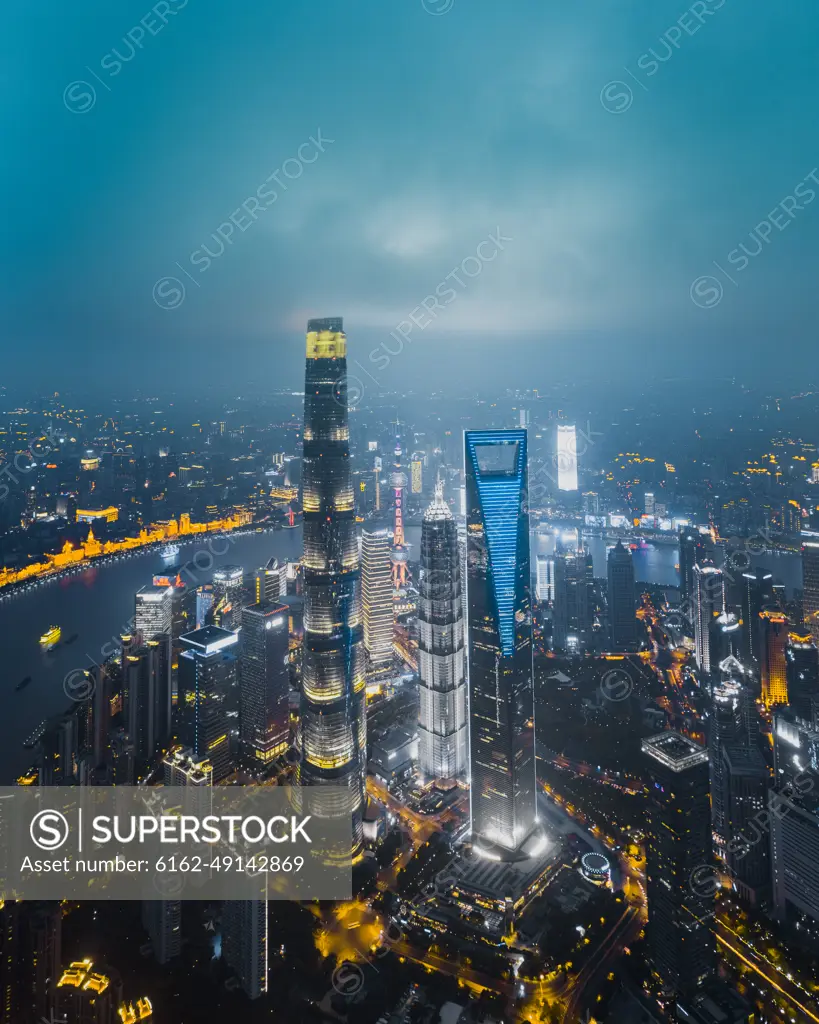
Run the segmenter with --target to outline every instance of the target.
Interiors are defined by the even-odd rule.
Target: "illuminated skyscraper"
[[[714,889],[710,868],[712,840],[709,807],[709,772],[707,751],[683,735],[669,731],[642,741],[642,749],[649,759],[651,782],[647,817],[646,880],[648,923],[646,931],[647,949],[653,971],[668,993],[683,993],[695,990],[714,974],[716,966],[716,942],[713,931]]]
[[[760,612],[761,636],[760,665],[761,669],[761,694],[763,703],[769,708],[775,705],[788,703],[786,649],[788,638],[788,620],[786,615],[777,609],[764,609]]]
[[[425,781],[440,779],[458,779],[465,776],[467,751],[466,695],[463,602],[460,557],[457,528],[439,482],[436,487],[434,500],[425,512],[421,540],[421,577],[419,585],[418,631],[420,771]]]
[[[694,600],[694,590],[693,571],[695,564],[704,564],[710,557],[713,545],[709,536],[701,533],[695,526],[681,526],[679,530],[680,601],[684,614],[684,623],[690,622],[693,628],[694,614],[693,610]],[[689,631],[686,635],[693,635]]]
[[[423,464],[421,460],[413,460],[411,464],[411,490],[413,494],[421,494],[423,489]]]
[[[594,611],[591,590],[593,582],[593,561],[590,553],[581,549],[555,556],[554,585],[554,643],[557,648],[575,654],[587,648],[590,642]]]
[[[819,725],[816,719],[819,712],[819,653],[811,635],[790,632],[786,649],[786,677],[788,705],[796,714],[806,722]]]
[[[750,725],[749,697],[740,679],[723,679],[712,687],[712,701],[708,723],[708,740],[712,821],[717,844],[724,847],[727,838],[726,807],[727,794],[724,786],[722,750],[727,746],[752,748]]]
[[[235,631],[241,627],[241,616],[243,581],[243,569],[238,566],[223,566],[214,572],[213,579],[214,604],[213,611],[216,623],[221,628]]]
[[[274,603],[283,598],[286,593],[286,564],[281,566],[275,557],[270,559],[266,566],[257,570],[254,575],[254,591],[256,603]]]
[[[268,942],[267,899],[255,900],[225,901],[222,917],[222,956],[236,973],[242,989],[250,999],[255,999],[268,992]]]
[[[171,647],[169,635],[158,635],[148,640],[141,646],[133,646],[122,657],[122,694],[128,734],[134,746],[138,771],[145,767],[168,742],[171,735],[171,712],[170,663]]]
[[[819,882],[816,871],[819,832],[819,731],[799,718],[789,709],[777,709],[773,716],[775,801],[770,806],[776,810],[771,815],[771,860],[773,868],[773,901],[777,917],[781,920],[800,921],[812,932],[819,921]]]
[[[404,500],[407,483],[407,476],[402,465],[402,449],[399,437],[396,437],[395,456],[390,482],[394,493],[394,524],[393,545],[391,554],[394,589],[399,590],[407,583],[407,571],[408,551],[405,543],[404,522]]]
[[[469,629],[470,761],[472,829],[478,845],[493,846],[505,856],[517,856],[536,826],[533,681],[528,496],[527,433],[521,430],[467,432],[465,436],[467,503],[467,542]]]
[[[716,666],[715,662],[712,667],[711,648],[711,624],[714,617],[722,613],[724,609],[724,581],[722,572],[713,565],[696,563],[693,568],[692,576],[693,580],[692,607],[694,623],[695,657],[697,665],[701,672],[708,674]]]
[[[61,975],[61,955],[62,915],[59,901],[5,900],[0,908],[0,1023],[5,1024],[38,1024],[42,1021],[59,1021],[63,1019],[52,1015],[55,996],[55,986]]]
[[[362,527],[361,568],[362,610],[363,618],[363,640],[366,653],[368,682],[376,683],[390,674],[393,662],[394,618],[390,536],[386,525],[372,521]]]
[[[236,716],[238,671],[235,651],[239,634],[214,626],[208,626],[181,636],[182,650],[179,666],[179,700],[182,713],[182,733],[197,759],[210,761],[213,768],[213,782],[218,783],[228,776],[234,768],[230,740],[230,720]]]
[[[176,747],[162,760],[164,786],[185,786],[184,812],[202,815],[210,814],[212,807],[212,768],[208,761],[195,761],[192,750]],[[142,922],[151,940],[153,954],[158,963],[165,964],[180,954],[182,940],[181,923],[182,909],[180,900],[165,899],[161,900],[146,900],[142,902]]]
[[[742,623],[742,660],[747,668],[759,669],[760,642],[761,643],[759,614],[768,602],[773,600],[773,576],[763,569],[753,569],[748,572],[744,572],[740,581],[740,607]]]
[[[242,608],[242,650],[240,658],[239,729],[243,753],[265,764],[286,752],[289,742],[289,667],[288,606],[264,602]]]
[[[536,600],[543,603],[555,600],[555,560],[552,556],[536,555]]]
[[[607,559],[608,593],[608,604],[611,650],[617,652],[633,651],[637,646],[637,623],[635,607],[635,585],[633,561],[630,551],[620,541],[610,550]]]
[[[304,542],[303,576],[304,624],[299,782],[303,785],[337,784],[332,800],[328,797],[327,815],[349,816],[352,821],[352,855],[356,859],[362,851],[366,756],[365,667],[359,589],[359,557],[354,518],[354,500],[350,466],[346,368],[346,339],[341,318],[308,321],[306,371],[303,476]]]
[[[137,593],[135,599],[135,609],[134,630],[139,633],[143,641],[147,640],[160,633],[171,636],[173,621],[173,600],[174,588],[170,586],[151,585],[142,587]]]
[[[819,647],[819,535],[803,531],[802,550],[803,604],[803,616],[805,624],[813,636],[815,642]]]
[[[558,488],[563,491],[578,491],[578,472],[576,426],[560,424],[557,427],[557,446],[556,457],[558,472]]]

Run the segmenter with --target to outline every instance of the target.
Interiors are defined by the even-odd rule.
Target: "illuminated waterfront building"
[[[819,646],[819,535],[803,531],[802,549],[803,607],[803,618],[806,626],[814,638],[815,643]]]
[[[527,434],[523,430],[467,431],[465,437],[467,504],[470,763],[472,831],[476,841],[510,856],[517,855],[536,826],[536,799],[528,496]]]
[[[692,577],[693,582],[692,605],[694,623],[695,659],[700,672],[707,674],[718,664],[711,658],[711,624],[713,619],[724,611],[724,581],[722,572],[712,565],[696,563],[693,568]]]
[[[362,615],[363,619],[363,640],[366,653],[368,683],[376,683],[390,674],[393,663],[394,619],[390,535],[386,526],[377,522],[369,522],[362,527],[361,564]]]
[[[289,644],[288,627],[289,607],[267,602],[244,607],[242,611],[242,649],[240,661],[241,673],[239,703],[239,724],[241,745],[244,753],[257,760],[266,763],[286,752],[289,742]]]
[[[769,708],[775,705],[788,703],[786,650],[788,639],[788,617],[778,609],[764,609],[759,613],[760,625],[761,647],[760,655],[761,693],[763,703]]]
[[[621,651],[626,652],[635,650],[638,644],[637,637],[637,623],[635,607],[635,585],[633,559],[630,551],[619,541],[609,552],[607,560],[608,598],[611,650],[617,652]]]
[[[257,900],[225,901],[222,915],[222,957],[236,974],[242,989],[250,999],[258,998],[268,992],[268,928],[267,899]]]
[[[162,586],[152,585],[143,587],[136,593],[135,602],[134,629],[144,641],[158,634],[171,634],[173,622],[173,598],[174,588],[170,586]]]
[[[440,480],[435,488],[435,498],[425,512],[421,540],[421,576],[419,584],[418,632],[420,772],[424,781],[464,778],[467,765],[467,738],[464,627],[461,563],[456,524],[442,491]]]
[[[181,637],[182,651],[179,664],[179,700],[183,740],[191,747],[196,758],[209,761],[213,769],[213,782],[218,783],[228,776],[234,768],[230,740],[231,719],[236,717],[237,661],[234,651],[238,640],[238,634],[215,626],[206,626]]]
[[[647,755],[651,782],[648,792],[646,859],[646,888],[648,919],[646,934],[648,955],[654,973],[667,993],[685,993],[697,989],[714,974],[716,966],[716,942],[713,931],[714,889],[711,870],[711,817],[709,811],[709,771],[707,751],[685,736],[668,731],[642,741],[642,751]]]
[[[102,509],[76,509],[75,517],[77,522],[92,524],[97,521],[101,520],[108,523],[116,522],[119,517],[119,510],[114,506],[110,506]]]
[[[578,491],[578,470],[576,426],[560,424],[557,427],[557,444],[556,457],[558,473],[558,486],[561,491]]]
[[[214,572],[212,580],[214,599],[213,613],[216,624],[224,629],[235,631],[241,627],[241,617],[243,582],[243,569],[238,566],[223,566]]]
[[[327,798],[325,814],[351,817],[352,825],[352,856],[357,859],[363,848],[362,818],[365,801],[366,742],[365,690],[365,661],[359,587],[359,556],[354,519],[354,502],[350,464],[346,367],[346,339],[341,318],[308,321],[306,372],[303,474],[304,544],[303,573],[304,619],[299,781],[303,785],[336,784]]]
[[[786,680],[788,705],[800,718],[809,723],[817,724],[817,714],[819,714],[819,652],[810,633],[806,634],[790,632],[785,650],[786,662]]]

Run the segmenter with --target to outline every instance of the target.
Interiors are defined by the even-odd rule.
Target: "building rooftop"
[[[210,654],[232,646],[238,642],[238,634],[212,625],[209,625],[180,636],[180,642],[187,648],[201,653]]]
[[[136,596],[138,600],[153,602],[159,602],[169,597],[173,592],[173,587],[152,584],[141,587],[137,592]]]
[[[675,772],[681,772],[700,764],[707,763],[708,759],[708,754],[707,750],[688,738],[676,732],[668,731],[643,740],[641,745],[642,751]]]

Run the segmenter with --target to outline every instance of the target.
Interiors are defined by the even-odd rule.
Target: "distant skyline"
[[[385,386],[428,384],[431,364],[473,383],[517,383],[524,361],[533,379],[570,375],[575,364],[673,374],[704,358],[710,371],[759,381],[812,358],[817,305],[814,254],[819,231],[819,149],[811,118],[818,97],[815,8],[805,0],[792,0],[787,13],[757,0],[702,0],[686,5],[605,5],[587,0],[557,7],[527,0],[506,6],[485,0],[320,0],[310,5],[222,5],[215,0],[63,4],[48,0],[6,12],[2,125],[6,143],[0,161],[6,260],[0,291],[5,376],[13,385],[149,385],[164,378],[196,389],[214,381],[269,380],[270,388],[298,382],[303,328],[308,316],[344,316],[351,354]],[[371,353],[403,347],[384,367]]]

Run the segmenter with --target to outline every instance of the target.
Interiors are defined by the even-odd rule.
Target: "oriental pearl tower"
[[[396,440],[393,468],[390,478],[390,483],[394,493],[394,526],[393,543],[390,555],[394,588],[397,592],[406,585],[408,577],[407,565],[409,552],[405,544],[404,523],[404,493],[408,480],[407,476],[402,467],[402,449],[399,435]]]

